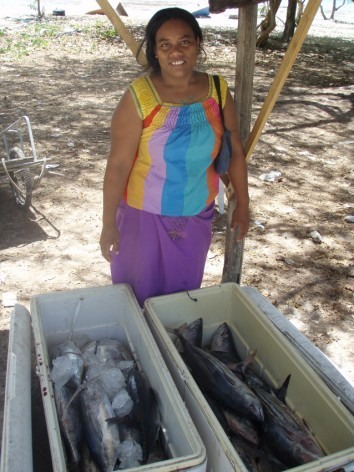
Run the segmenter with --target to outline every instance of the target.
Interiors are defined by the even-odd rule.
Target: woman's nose
[[[177,44],[171,47],[170,54],[174,55],[178,54],[178,56],[181,52],[181,45]]]

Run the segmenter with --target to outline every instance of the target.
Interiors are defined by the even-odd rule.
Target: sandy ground
[[[30,298],[40,293],[109,284],[109,268],[100,255],[98,241],[100,230],[102,180],[109,143],[109,122],[115,104],[129,83],[140,71],[125,44],[104,34],[110,24],[102,17],[86,17],[46,18],[41,27],[27,17],[20,20],[5,18],[0,19],[1,86],[0,130],[25,114],[31,119],[38,155],[49,157],[55,166],[45,176],[33,194],[32,205],[26,213],[17,207],[7,184],[0,186],[0,418],[3,404],[9,324],[13,307],[7,306],[9,297],[29,308]],[[352,194],[353,164],[353,60],[354,20],[352,16],[338,15],[338,22],[326,22],[317,18],[256,148],[249,165],[252,224],[245,246],[241,284],[255,287],[336,364],[349,381],[354,381],[353,322],[353,225],[347,219],[354,214]],[[223,74],[234,91],[236,21],[229,18],[232,10],[222,15],[200,20],[205,33],[207,56],[204,70]],[[257,51],[254,91],[253,123],[256,118],[284,54],[284,47],[274,39],[269,49]],[[216,205],[214,232],[202,286],[214,285],[221,281],[224,253],[226,217]],[[141,36],[144,19],[129,18],[125,22],[137,37]],[[264,182],[259,177],[272,171],[281,172],[277,182]],[[41,404],[37,381],[33,374],[34,401],[38,409]],[[36,434],[43,434],[43,419],[34,423]],[[316,243],[309,235],[316,230],[322,237],[322,243]]]

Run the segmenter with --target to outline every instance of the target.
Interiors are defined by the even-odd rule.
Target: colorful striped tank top
[[[219,150],[223,131],[221,121],[217,93],[212,76],[209,75],[209,94],[199,102],[179,105],[162,102],[150,78],[146,76],[136,79],[129,88],[136,105],[137,111],[144,123],[140,142],[124,195],[125,202],[132,207],[156,214],[168,216],[192,216],[198,214],[215,199],[218,193],[219,178],[213,167],[213,162]],[[223,107],[226,99],[227,84],[224,78],[220,77],[220,84]]]

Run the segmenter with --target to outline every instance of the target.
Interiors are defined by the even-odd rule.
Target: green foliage
[[[115,39],[118,35],[118,33],[113,26],[108,26],[98,21],[97,20],[91,29],[92,33],[99,38],[105,40],[110,40]]]
[[[11,52],[17,59],[29,54],[29,51],[38,48],[45,48],[48,44],[48,40],[58,35],[60,30],[58,26],[44,23],[42,22],[36,22],[23,29],[17,37],[9,35],[4,31],[0,31],[0,54],[5,54]]]

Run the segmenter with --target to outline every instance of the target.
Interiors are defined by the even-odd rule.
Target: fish
[[[192,374],[197,383],[224,406],[232,409],[254,421],[262,423],[264,419],[263,409],[260,401],[251,389],[241,380],[224,364],[209,353],[200,348],[194,346],[184,339],[182,335],[176,331],[176,334],[181,341],[188,364],[191,368]]]
[[[84,371],[84,360],[80,349],[71,341],[66,341],[54,347],[51,352],[52,366],[51,374],[53,381],[61,386],[69,382],[72,386],[76,388],[81,384]]]
[[[208,351],[214,356],[222,362],[242,380],[244,380],[250,387],[261,388],[270,393],[274,393],[284,404],[289,383],[291,378],[290,373],[282,384],[278,389],[273,388],[252,370],[248,368],[252,363],[256,353],[255,350],[246,360],[239,362],[233,356],[226,352],[218,351]]]
[[[297,415],[282,401],[273,392],[269,392],[262,388],[256,387],[253,390],[260,400],[262,404],[264,412],[263,440],[276,455],[288,468],[302,465],[325,456],[323,451],[311,433]]]
[[[79,399],[78,397],[74,398],[75,390],[66,384],[60,388],[54,386],[54,395],[58,418],[60,428],[69,457],[70,463],[77,465],[80,460],[80,452],[82,445],[82,428],[81,423]]]
[[[243,416],[238,414],[233,410],[223,407],[222,405],[206,392],[202,390],[202,392],[205,398],[220,424],[224,431],[229,435],[237,435],[243,438],[250,443],[256,446],[260,446],[260,435],[256,426],[254,423]]]
[[[102,472],[112,472],[116,464],[118,457],[118,447],[120,443],[119,428],[117,424],[106,420],[114,417],[114,412],[107,395],[98,381],[93,380],[86,382],[80,394],[80,409],[83,422],[83,432],[87,442],[88,447],[96,463]]]
[[[278,458],[270,448],[262,441],[261,447],[257,451],[256,461],[257,463],[257,472],[282,472],[287,470],[287,466],[282,462]]]
[[[203,325],[203,318],[198,318],[190,323],[182,325],[178,329],[179,333],[193,345],[198,347],[202,347]]]
[[[128,348],[124,344],[119,341],[115,339],[108,338],[98,341],[96,349],[96,354],[99,359],[103,362],[113,361],[132,360],[133,357]]]
[[[223,352],[232,355],[236,362],[240,362],[241,358],[238,352],[233,339],[231,331],[227,323],[225,322],[218,327],[211,340],[209,350],[214,351]]]
[[[126,383],[126,388],[134,404],[131,412],[129,415],[130,419],[140,428],[143,440],[143,454],[142,463],[145,464],[148,460],[157,440],[160,428],[160,417],[156,397],[145,376],[137,367],[129,372]]]
[[[143,459],[143,446],[142,448],[143,441],[141,431],[137,428],[127,422],[119,425],[120,438],[121,440],[120,444],[118,447],[118,455],[119,469],[122,469],[141,466]]]
[[[257,450],[251,445],[246,441],[244,441],[241,437],[237,436],[231,436],[230,441],[234,448],[237,453],[241,459],[248,472],[258,472],[257,459]]]
[[[260,434],[256,424],[243,416],[230,409],[226,408],[222,408],[223,413],[230,433],[241,437],[249,443],[252,444],[256,447],[260,447]]]
[[[93,459],[89,449],[86,442],[84,440],[82,448],[81,459],[78,468],[79,472],[100,472],[100,470]]]
[[[174,329],[167,328],[167,331],[171,334],[175,335],[176,330],[187,340],[193,345],[198,347],[202,347],[203,325],[203,318],[199,318],[189,323],[185,323]],[[175,345],[178,351],[182,354],[183,352],[183,348],[177,336],[175,340]]]
[[[50,355],[51,359],[53,359],[67,354],[71,354],[80,356],[82,354],[80,349],[78,347],[73,341],[68,340],[61,343],[59,344],[54,346],[51,350]]]
[[[238,436],[231,436],[230,440],[236,451],[242,460],[246,468],[250,472],[281,472],[286,470],[288,468],[282,462],[278,460],[274,453],[262,444],[258,447],[246,441],[242,438]]]

